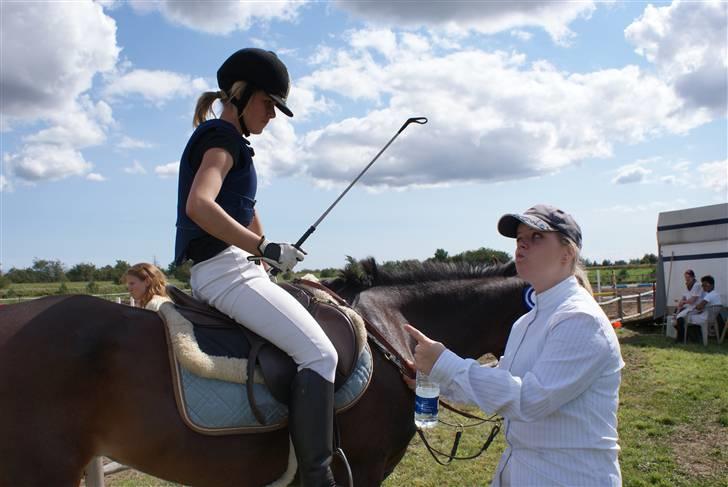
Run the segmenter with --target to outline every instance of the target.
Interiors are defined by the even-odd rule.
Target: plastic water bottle
[[[436,426],[438,419],[439,385],[431,381],[427,375],[417,370],[416,379],[414,423],[419,428],[432,428]]]

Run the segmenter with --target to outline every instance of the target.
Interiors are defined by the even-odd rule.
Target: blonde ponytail
[[[562,245],[569,247],[574,258],[572,265],[571,272],[576,278],[580,285],[593,296],[593,290],[589,281],[587,273],[581,261],[579,247],[570,239],[564,236],[561,236],[561,241]]]
[[[216,116],[212,108],[213,103],[218,99],[221,99],[224,103],[227,99],[227,96],[224,91],[219,91],[215,92],[209,91],[203,93],[198,99],[195,110],[193,122],[193,126],[196,127],[203,123],[207,120],[209,115]]]
[[[243,81],[236,81],[231,88],[229,96],[226,92],[221,90],[215,92],[211,91],[205,92],[199,97],[197,102],[193,121],[193,125],[195,128],[206,121],[211,114],[215,118],[216,115],[212,109],[213,103],[219,98],[223,104],[229,102],[230,98],[238,97],[247,84]]]

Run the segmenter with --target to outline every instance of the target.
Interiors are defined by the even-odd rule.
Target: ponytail
[[[574,258],[572,265],[571,272],[575,277],[580,285],[593,296],[593,290],[589,281],[587,272],[582,263],[581,262],[579,247],[570,239],[564,236],[561,236],[561,244],[567,247],[569,247]]]
[[[228,99],[227,94],[223,91],[212,92],[210,91],[203,93],[198,99],[195,110],[193,122],[195,128],[207,120],[209,115],[215,116],[212,106],[216,99],[221,99],[224,103]]]

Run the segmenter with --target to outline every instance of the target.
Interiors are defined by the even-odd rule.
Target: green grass
[[[656,332],[657,328],[643,328],[638,330],[620,329],[618,333],[626,366],[623,372],[619,412],[620,460],[625,487],[660,486],[695,487],[728,487],[728,342],[718,346],[712,339],[707,348],[700,344],[674,345],[671,340]],[[505,447],[502,432],[486,453],[473,461],[457,461],[446,467],[439,466],[431,458],[418,437],[413,439],[403,460],[384,484],[388,487],[409,486],[480,486],[488,484]],[[106,484],[113,487],[160,486],[175,486],[135,472],[123,472],[107,478]],[[468,429],[462,438],[459,455],[477,452],[489,431],[488,426]],[[428,441],[439,449],[449,452],[453,439],[453,429],[439,427],[428,433]],[[443,412],[443,420],[458,420],[450,412]]]
[[[622,273],[622,269],[614,269],[613,271],[609,269],[600,269],[600,278],[602,286],[608,286],[611,284],[612,272],[614,272],[617,283],[647,283],[655,281],[655,266],[647,267],[626,268],[626,274]],[[597,280],[596,273],[596,269],[587,269],[587,274],[591,283],[596,284]]]
[[[61,282],[55,282],[51,283],[15,283],[4,289],[0,289],[0,299],[5,299],[35,297],[58,294],[61,286]],[[93,294],[104,294],[127,293],[126,285],[118,284],[112,281],[96,281],[97,289]],[[64,294],[89,294],[87,287],[89,282],[76,282],[66,281],[65,284],[67,290]],[[172,278],[169,283],[184,289],[189,286]]]

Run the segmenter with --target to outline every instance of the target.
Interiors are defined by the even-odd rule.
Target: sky
[[[520,1],[378,2],[365,1],[187,2],[160,1],[34,2],[0,1],[0,270],[30,266],[34,259],[58,259],[70,266],[86,261],[101,266],[121,260],[156,262],[165,267],[173,260],[178,163],[192,128],[193,107],[202,91],[217,90],[216,71],[228,56],[244,46],[274,50],[288,67],[293,85],[288,99],[294,118],[279,113],[260,136],[251,136],[259,178],[257,209],[268,240],[295,242],[410,117],[428,117],[428,124],[408,127],[303,245],[308,254],[302,268],[343,267],[346,256],[384,260],[425,259],[441,247],[452,254],[487,246],[513,254],[514,241],[499,235],[495,227],[501,214],[523,211],[537,203],[550,203],[572,214],[584,231],[583,256],[593,260],[634,258],[657,252],[656,225],[659,212],[728,202],[727,2]]]

